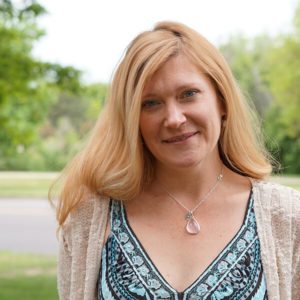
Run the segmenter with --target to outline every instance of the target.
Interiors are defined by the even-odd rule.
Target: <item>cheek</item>
[[[152,118],[148,116],[145,116],[141,115],[139,125],[141,135],[144,141],[147,142],[153,133],[152,134],[154,126]]]
[[[199,125],[204,128],[204,133],[206,130],[207,134],[216,134],[220,131],[221,125],[221,117],[222,119],[220,112],[216,109],[215,109],[207,107],[206,108],[201,110],[201,113],[198,114],[196,118],[197,120],[198,125]]]
[[[213,116],[212,115],[211,109],[207,106],[205,108],[204,106],[199,108],[197,106],[194,110],[190,112],[189,117],[189,122],[194,123],[204,129],[205,128],[209,127],[212,121]]]

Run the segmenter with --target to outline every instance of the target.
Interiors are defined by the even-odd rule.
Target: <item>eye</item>
[[[149,100],[144,100],[142,103],[142,108],[147,109],[153,108],[158,106],[160,103],[160,101],[159,100],[151,99],[147,99]]]
[[[189,98],[195,96],[199,91],[195,89],[190,89],[192,90],[187,90],[182,93],[182,98]]]

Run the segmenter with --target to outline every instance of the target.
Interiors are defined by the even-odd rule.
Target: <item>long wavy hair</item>
[[[180,54],[185,56],[210,78],[225,108],[226,114],[226,120],[222,129],[218,144],[221,159],[225,165],[235,172],[256,179],[262,179],[270,174],[272,170],[269,156],[264,146],[259,127],[252,110],[240,91],[229,67],[222,55],[215,47],[196,31],[182,24],[174,22],[161,22],[156,25],[152,31],[146,31],[138,35],[129,46],[113,77],[105,105],[85,147],[69,164],[63,172],[63,184],[60,192],[57,210],[57,217],[59,225],[63,225],[70,211],[92,194],[99,194],[122,200],[127,200],[136,196],[141,190],[143,186],[153,178],[153,158],[151,154],[143,144],[139,128],[142,92],[146,83],[157,70],[170,58]]]

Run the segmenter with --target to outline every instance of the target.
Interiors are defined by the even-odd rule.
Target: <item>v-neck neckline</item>
[[[217,264],[219,260],[235,241],[247,225],[251,209],[249,208],[253,206],[253,196],[252,198],[253,193],[252,188],[247,201],[247,208],[246,208],[242,224],[238,231],[235,234],[231,240],[225,245],[221,251],[211,262],[199,276],[188,286],[182,291],[178,291],[176,288],[172,287],[159,270],[142,244],[132,228],[129,222],[127,215],[126,210],[122,202],[120,200],[121,211],[121,215],[125,226],[127,230],[135,242],[141,250],[141,253],[144,259],[150,264],[157,276],[165,286],[166,286],[173,292],[176,297],[184,297],[186,293],[187,293],[196,285],[200,283],[208,272]]]

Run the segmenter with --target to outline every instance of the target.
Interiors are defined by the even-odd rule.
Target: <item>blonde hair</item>
[[[251,110],[241,93],[235,81],[228,65],[221,54],[216,48],[197,32],[182,24],[171,22],[163,22],[157,24],[153,30],[144,32],[137,36],[129,46],[113,77],[106,104],[98,120],[87,145],[73,160],[64,171],[65,177],[59,200],[57,211],[57,219],[62,226],[71,210],[87,197],[88,193],[99,194],[122,200],[131,199],[139,193],[144,184],[152,179],[153,169],[153,159],[149,151],[143,146],[139,130],[139,123],[142,92],[147,81],[169,58],[179,54],[186,55],[193,63],[206,73],[214,85],[226,112],[226,124],[222,129],[219,141],[219,149],[221,158],[226,166],[238,173],[257,179],[261,179],[269,175],[272,169],[268,155],[264,148],[259,128],[255,123]]]

